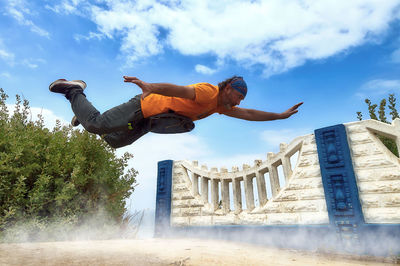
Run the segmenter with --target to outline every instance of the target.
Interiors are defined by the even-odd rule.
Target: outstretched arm
[[[253,121],[267,121],[280,119],[284,119],[288,118],[294,114],[298,112],[298,107],[304,103],[302,102],[295,105],[284,112],[280,113],[275,113],[262,111],[258,110],[242,108],[236,107],[225,113],[223,114],[233,117],[246,120]]]
[[[148,83],[141,80],[135,77],[123,76],[125,82],[133,83],[140,87],[143,93],[142,96],[143,99],[152,93],[159,94],[166,96],[170,96],[190,99],[193,100],[195,99],[195,88],[192,86],[183,86],[167,83]]]

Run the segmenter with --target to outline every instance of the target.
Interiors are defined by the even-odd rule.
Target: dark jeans
[[[108,144],[114,148],[122,147],[131,144],[145,134],[149,132],[147,124],[147,119],[144,119],[141,109],[140,99],[141,95],[136,96],[127,102],[113,108],[101,114],[86,98],[81,92],[77,91],[76,93],[72,92],[68,97],[73,111],[78,120],[87,131],[93,133],[101,135]],[[130,123],[132,129],[128,129],[128,123]]]

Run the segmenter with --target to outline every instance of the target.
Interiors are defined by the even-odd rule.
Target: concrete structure
[[[251,230],[258,236],[263,233],[267,239],[271,232],[296,235],[300,232],[304,237],[315,240],[311,247],[318,247],[322,243],[328,248],[338,248],[352,252],[374,253],[376,248],[362,242],[368,242],[369,237],[376,237],[377,229],[382,237],[390,237],[392,251],[385,250],[386,254],[400,248],[400,227],[400,159],[387,149],[376,135],[385,136],[395,141],[400,151],[400,120],[396,119],[391,125],[373,120],[354,122],[316,130],[314,134],[298,137],[288,144],[281,143],[279,153],[268,153],[266,160],[255,160],[252,166],[233,167],[229,172],[226,168],[208,168],[189,161],[169,161],[159,162],[169,166],[160,166],[158,179],[159,185],[157,198],[156,235],[162,235],[171,232],[189,235],[199,231],[218,235]],[[284,239],[282,246],[289,242]]]

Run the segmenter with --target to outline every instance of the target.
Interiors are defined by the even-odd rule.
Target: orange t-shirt
[[[195,87],[195,99],[193,100],[177,97],[165,96],[158,94],[151,94],[144,99],[141,100],[141,107],[144,118],[167,112],[171,110],[178,114],[188,117],[193,121],[204,118],[216,112],[222,114],[228,110],[223,107],[217,107],[217,98],[219,91],[218,87],[207,83],[197,83],[197,84],[190,85]]]

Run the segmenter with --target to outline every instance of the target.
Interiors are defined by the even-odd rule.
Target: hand
[[[284,119],[288,118],[294,114],[298,112],[297,108],[303,104],[303,102],[301,102],[297,104],[285,111],[286,112],[281,113],[281,118]]]
[[[143,99],[152,93],[152,88],[151,84],[138,79],[138,78],[135,77],[123,76],[125,82],[133,83],[140,87],[142,90],[142,99]]]

